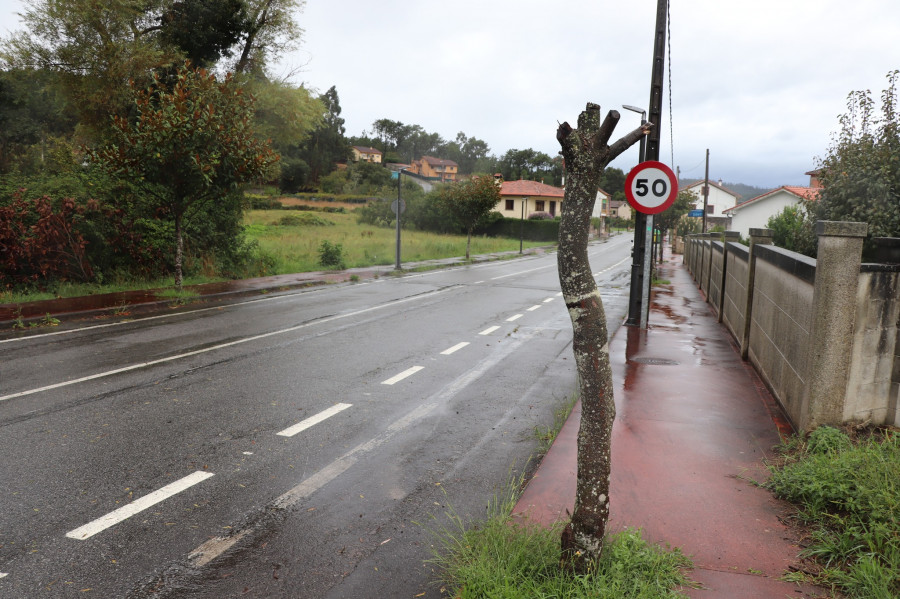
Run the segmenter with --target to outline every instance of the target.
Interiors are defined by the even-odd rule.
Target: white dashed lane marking
[[[506,319],[506,322],[512,322],[517,320],[523,316],[524,315],[520,313],[512,316]]]
[[[387,385],[392,385],[424,369],[424,367],[420,366],[414,366],[382,382],[382,384]]]
[[[540,305],[534,305],[527,309],[527,311],[534,311],[540,308],[542,306]]]
[[[500,328],[499,326],[492,326],[480,332],[479,335],[489,335],[494,332]]]
[[[105,515],[87,524],[68,532],[65,536],[73,539],[84,540],[133,516],[213,476],[211,472],[197,471],[187,476]]]
[[[470,344],[468,342],[461,342],[441,352],[441,355],[450,355],[463,348]]]
[[[276,434],[280,436],[291,437],[353,406],[351,404],[339,403],[338,404],[300,422]]]

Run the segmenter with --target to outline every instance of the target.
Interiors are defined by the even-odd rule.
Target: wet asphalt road
[[[276,294],[230,305],[97,327],[89,325],[35,336],[0,340],[0,596],[16,598],[63,597],[441,597],[427,560],[433,540],[427,530],[445,522],[450,508],[467,521],[479,517],[510,476],[523,472],[537,445],[533,427],[551,425],[554,411],[574,390],[570,321],[558,292],[555,254],[546,256]],[[611,329],[619,325],[627,309],[630,239],[622,235],[590,249]]]

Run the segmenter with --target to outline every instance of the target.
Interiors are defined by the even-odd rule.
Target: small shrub
[[[528,215],[527,220],[553,220],[554,218],[552,215],[546,212],[533,212]]]
[[[278,226],[334,226],[335,223],[327,219],[312,213],[303,213],[301,214],[290,214],[280,217],[274,224]]]
[[[821,426],[810,433],[807,443],[807,450],[813,454],[826,454],[837,453],[851,448],[852,444],[850,438],[838,429],[828,426]]]
[[[319,256],[319,264],[325,268],[341,270],[346,269],[343,256],[343,249],[341,244],[334,244],[327,240],[323,240],[318,250]]]

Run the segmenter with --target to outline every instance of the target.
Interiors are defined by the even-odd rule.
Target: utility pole
[[[646,327],[649,313],[650,277],[650,245],[652,241],[653,216],[638,212],[635,217],[635,232],[633,250],[633,263],[628,316],[625,325]],[[668,7],[668,0],[657,0],[657,12],[655,32],[648,121],[653,124],[648,137],[642,161],[659,160],[659,151],[661,132],[661,120],[665,57],[666,30]]]
[[[704,199],[703,208],[703,221],[702,232],[707,233],[707,215],[708,207],[709,185],[709,148],[706,151],[705,174],[703,192]]]

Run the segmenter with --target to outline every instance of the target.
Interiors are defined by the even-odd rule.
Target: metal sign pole
[[[640,308],[640,328],[645,329],[648,327],[650,287],[652,274],[650,255],[651,257],[651,246],[653,242],[653,237],[654,215],[646,214],[645,243],[644,253],[645,259],[643,262],[642,285],[641,293],[642,301]]]

